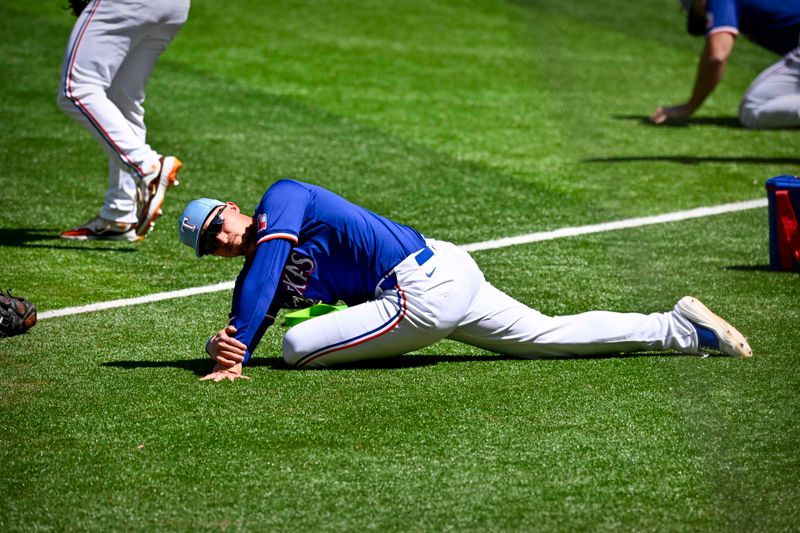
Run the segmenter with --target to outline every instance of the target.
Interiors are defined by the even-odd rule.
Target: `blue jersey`
[[[800,45],[800,0],[708,0],[706,9],[707,17],[706,33],[726,31],[736,34],[740,32],[757,44],[780,55],[785,55]]]
[[[331,303],[341,300],[351,306],[374,298],[375,290],[382,278],[404,259],[425,246],[424,237],[417,231],[360,207],[321,187],[292,180],[279,180],[268,189],[255,211],[253,218],[257,228],[257,246],[255,254],[246,260],[235,284],[230,321],[237,329],[236,338],[248,346],[245,363],[284,302],[294,296]]]

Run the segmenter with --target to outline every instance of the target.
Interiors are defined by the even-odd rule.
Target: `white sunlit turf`
[[[716,335],[719,341],[719,350],[729,355],[740,357],[752,357],[752,350],[744,336],[734,327],[726,321],[712,312],[699,300],[690,296],[684,296],[677,304],[678,311],[691,322],[710,330]]]

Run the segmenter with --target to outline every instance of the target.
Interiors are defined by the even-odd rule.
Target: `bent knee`
[[[740,108],[739,117],[740,124],[744,127],[750,129],[757,129],[761,127],[759,119],[759,114],[756,108],[750,105],[749,106],[745,100]]]
[[[740,111],[740,123],[745,127],[751,129],[770,129],[795,128],[800,126],[800,94],[795,101],[787,103],[782,107],[774,105],[767,106],[763,108],[743,107]]]
[[[71,87],[68,89],[62,85],[59,89],[58,93],[56,97],[56,102],[61,111],[68,114],[76,112],[80,105],[81,100],[93,90],[87,87],[75,86]]]
[[[62,86],[59,91],[56,98],[56,103],[61,111],[66,112],[70,111],[75,105],[75,101],[67,96]]]
[[[284,336],[282,346],[282,356],[285,362],[292,367],[298,367],[302,360],[312,349],[308,341],[309,335],[303,335],[299,328],[293,327],[288,330]]]
[[[64,111],[72,111],[83,101],[91,97],[97,97],[108,98],[107,87],[104,85],[91,80],[86,80],[74,78],[62,80],[60,84],[56,99],[58,107]]]

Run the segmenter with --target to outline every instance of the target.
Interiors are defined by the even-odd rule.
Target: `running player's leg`
[[[188,17],[188,1],[173,1],[164,6],[162,2],[153,2],[152,9],[160,8],[153,16],[158,22],[144,22],[136,33],[136,40],[131,45],[123,61],[120,65],[107,92],[107,96],[119,110],[125,119],[132,133],[140,144],[145,145],[146,135],[143,103],[145,99],[145,89],[152,72],[159,58],[173,40]]]
[[[109,152],[115,154],[139,176],[149,174],[158,164],[158,155],[142,144],[117,106],[108,97],[107,92],[129,51],[138,41],[141,28],[139,17],[123,2],[115,2],[108,0],[95,0],[83,12],[75,24],[64,57],[58,102],[61,109],[79,122],[96,137]]]
[[[132,224],[137,224],[137,183],[130,168],[122,163],[116,154],[109,154],[108,188],[106,192],[104,204],[99,213],[101,218],[119,223]]]
[[[138,43],[132,47],[118,69],[106,94],[108,98],[120,112],[127,123],[131,134],[137,142],[157,158],[161,156],[147,144],[144,105],[146,84],[158,59],[178,32],[185,17],[185,13],[183,18],[176,17],[180,23],[160,24],[151,24],[141,29]],[[129,223],[137,223],[137,182],[130,167],[124,165],[115,152],[109,160],[109,187],[106,194],[106,201],[100,214],[102,218]]]
[[[743,125],[749,128],[784,128],[800,126],[800,48],[797,48],[787,56],[764,71],[753,81],[744,96],[740,108],[740,120]]]
[[[480,347],[493,352],[523,357],[548,356],[589,355],[641,351],[661,351],[669,349],[684,351],[693,351],[697,349],[697,336],[690,322],[676,312],[646,314],[593,311],[576,315],[549,317],[519,302],[488,283],[484,283],[467,316],[448,338]]]

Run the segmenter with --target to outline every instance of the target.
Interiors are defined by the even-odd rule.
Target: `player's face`
[[[203,241],[202,245],[205,252],[219,257],[234,257],[244,255],[251,255],[255,250],[255,245],[252,233],[253,227],[252,218],[242,214],[236,205],[230,202],[224,206],[221,206],[208,220],[204,226],[202,237]]]

